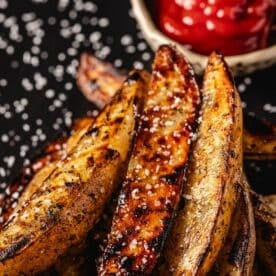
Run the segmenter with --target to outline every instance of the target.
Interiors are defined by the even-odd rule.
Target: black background
[[[69,127],[71,119],[77,118],[94,109],[92,105],[86,101],[76,86],[74,68],[77,67],[80,54],[85,51],[91,52],[102,58],[115,63],[119,67],[128,70],[134,67],[150,69],[150,62],[153,56],[133,18],[129,2],[125,0],[117,1],[103,0],[93,1],[64,1],[27,0],[23,1],[0,1],[0,37],[7,43],[6,47],[1,46],[0,40],[0,183],[0,192],[4,191],[7,183],[14,177],[23,164],[37,154],[45,143],[53,139]],[[245,107],[244,112],[249,113],[276,123],[275,109],[276,101],[276,66],[244,77],[236,78],[237,87],[242,91],[241,96]],[[276,161],[245,161],[246,172],[252,185],[258,191],[265,193],[276,193],[275,182]],[[40,89],[33,88],[28,92],[24,83],[28,80],[35,86],[35,76],[38,72],[46,79],[46,84]],[[26,52],[39,59],[39,65],[27,64],[23,57]],[[35,28],[32,33],[26,31],[28,23],[38,19],[42,27]],[[20,37],[18,41],[14,41],[10,36],[10,29],[18,25]],[[61,28],[76,32],[65,39],[61,34]],[[23,111],[15,109],[21,100],[26,104]],[[31,13],[36,17],[25,23],[26,13]],[[41,29],[44,35],[39,42],[34,38]],[[60,70],[65,72],[55,76],[52,72],[57,65]],[[77,34],[81,34],[82,41],[74,44]],[[54,111],[48,108],[56,103]],[[49,93],[54,97],[48,98],[49,89],[54,92]],[[269,105],[274,106],[274,113],[270,110]],[[36,43],[39,48],[32,48]]]

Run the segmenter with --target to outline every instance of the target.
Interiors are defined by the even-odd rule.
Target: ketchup
[[[157,13],[157,22],[161,30],[167,35],[177,41],[186,45],[196,52],[209,55],[213,50],[217,50],[226,55],[237,55],[266,47],[268,35],[272,18],[272,4],[271,0],[155,0],[155,6]]]

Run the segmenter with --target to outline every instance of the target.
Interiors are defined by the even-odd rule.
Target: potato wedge
[[[182,185],[186,167],[192,128],[196,119],[199,101],[199,91],[190,67],[181,54],[174,49],[167,46],[161,46],[156,54],[153,66],[152,77],[145,103],[138,134],[129,165],[126,178],[120,192],[117,208],[114,215],[111,229],[105,249],[99,265],[99,275],[143,275],[151,273],[156,263],[166,237],[175,211],[181,196]]]
[[[267,204],[270,208],[272,211],[272,212],[276,214],[276,194],[272,194],[270,195],[264,196],[264,198]]]
[[[77,77],[77,82],[81,91],[89,101],[93,103],[100,108],[110,102],[126,76],[122,72],[118,70],[109,63],[101,61],[92,55],[87,53],[83,53],[80,59],[80,64]],[[259,120],[254,119],[261,128],[265,128],[267,133],[268,128],[270,134],[254,134],[245,128],[243,138],[244,158],[252,160],[272,160],[276,159],[276,127],[266,124]],[[251,117],[250,122],[254,120]]]
[[[94,103],[97,107],[101,108],[110,102],[110,101],[117,91],[118,91],[126,77],[127,76],[117,70],[110,64],[106,62],[101,61],[93,56],[86,53],[81,55],[80,64],[77,75],[77,83],[80,89],[83,94],[90,102]]]
[[[84,240],[88,232],[97,221],[102,213],[105,204],[116,188],[124,173],[135,131],[136,119],[142,107],[142,96],[147,87],[148,74],[139,72],[133,72],[124,84],[121,90],[112,101],[100,114],[65,159],[58,163],[55,170],[47,177],[21,210],[17,214],[0,232],[0,275],[16,275],[25,274],[29,275],[45,269],[50,266],[71,247]]]
[[[203,88],[203,99],[202,116],[197,135],[197,139],[192,149],[187,185],[184,188],[183,195],[186,204],[179,211],[174,225],[165,246],[164,255],[164,263],[161,267],[161,275],[204,275],[212,268],[225,241],[231,221],[232,214],[235,208],[238,194],[238,184],[241,178],[242,160],[242,110],[239,96],[230,76],[222,57],[213,52],[210,57],[204,77]]]
[[[247,114],[244,118],[245,131],[244,132],[244,155],[246,159],[261,160],[271,160],[276,159],[276,125],[274,125],[264,119],[260,119],[252,115]]]
[[[91,117],[84,117],[75,121],[73,129],[69,138],[65,137],[62,137],[50,143],[38,158],[37,158],[29,165],[22,169],[20,174],[9,186],[10,193],[6,193],[0,204],[2,207],[2,216],[1,225],[3,225],[13,213],[18,211],[36,190],[44,179],[49,176],[54,169],[59,159],[63,158],[75,145],[94,119]],[[88,81],[97,84],[97,91],[91,91],[87,94],[93,94],[93,101],[102,102],[102,106],[106,105],[116,93],[126,77],[127,76],[117,70],[109,63],[103,62],[88,54],[83,54],[81,58],[81,63],[78,74],[78,83],[84,94],[83,88],[95,89],[96,85],[90,87]],[[80,257],[75,254],[76,249],[72,249],[69,254],[71,256],[64,256],[58,262],[58,270],[62,275],[67,274],[69,270],[71,271],[77,266],[73,263],[69,264],[73,259],[76,264],[76,258],[79,262]],[[11,195],[16,191],[20,196],[15,209],[14,207],[17,200]],[[92,100],[88,97],[90,101]]]
[[[264,198],[252,192],[251,195],[254,208],[255,220],[256,225],[257,251],[257,255],[260,261],[265,267],[268,272],[272,275],[276,275],[276,214],[275,209],[271,208]]]
[[[19,197],[28,185],[27,192],[23,192],[23,196],[19,201],[19,207],[16,208],[17,210],[25,200],[33,191],[35,181],[31,181],[34,176],[41,182],[41,178],[48,176],[54,167],[53,164],[49,164],[65,156],[67,151],[67,137],[62,137],[52,142],[42,151],[42,154],[21,170],[20,174],[12,181],[8,187],[4,197],[0,201],[0,205],[2,209],[0,224],[1,227],[8,219],[12,213],[17,200],[13,195],[14,192],[18,192]],[[91,55],[85,53],[81,55],[80,64],[77,75],[77,82],[82,92],[90,102],[101,108],[111,101],[112,98],[119,89],[127,76],[108,63],[102,61]],[[89,116],[79,120],[79,126],[75,125],[73,132],[77,131],[82,128],[81,124],[88,124],[84,121],[90,120]],[[70,138],[71,142],[68,143],[74,143],[75,138]],[[77,137],[77,133],[74,135]]]
[[[107,239],[107,235],[111,227],[112,219],[115,209],[117,205],[118,194],[119,190],[117,192],[113,194],[111,199],[105,208],[104,212],[100,219],[89,234],[87,239],[83,241],[84,242],[76,247],[78,248],[71,248],[67,251],[66,255],[59,258],[57,262],[55,263],[54,268],[57,272],[59,276],[65,276],[78,275],[97,275],[96,262],[99,257],[101,253],[101,246],[103,243],[103,241]]]
[[[244,132],[244,151],[245,157],[246,159],[259,160],[275,160],[276,158],[276,133],[273,135],[257,135],[253,134],[246,130]]]
[[[68,153],[76,146],[80,139],[86,132],[91,124],[93,123],[94,119],[89,117],[85,117],[79,120],[78,120],[71,134],[67,140],[63,138],[63,143],[60,147],[60,150],[56,154],[56,156],[51,158],[47,164],[43,165],[39,172],[35,173],[32,179],[28,184],[26,188],[20,197],[12,215],[16,215],[16,214],[20,209],[24,208],[24,206],[29,200],[34,192],[39,188],[41,184],[55,169],[59,161],[65,158]]]
[[[76,144],[85,130],[94,119],[89,117],[84,117],[75,122],[70,138],[63,136],[49,143],[38,157],[34,159],[31,163],[22,169],[19,174],[8,186],[8,190],[1,199],[0,204],[2,211],[1,216],[0,227],[4,225],[13,214],[19,210],[35,191],[46,177],[48,177],[55,168],[57,162],[66,156],[66,155]],[[18,193],[18,197],[14,197],[14,193]]]
[[[252,271],[254,262],[256,245],[255,226],[253,207],[251,201],[250,195],[249,186],[244,176],[243,181],[241,189],[241,195],[234,214],[231,225],[226,242],[222,250],[219,254],[218,260],[216,261],[215,270],[221,276],[225,275],[232,276],[248,276],[252,275]]]
[[[81,91],[89,101],[93,103],[100,108],[107,104],[115,94],[126,76],[110,64],[102,61],[90,54],[86,53],[80,57],[80,66],[78,71],[77,80],[78,85]],[[269,133],[263,134],[255,134],[245,128],[243,138],[244,158],[254,160],[272,160],[276,159],[276,127],[268,124],[256,119],[250,117],[249,121],[252,125],[252,121],[256,121],[261,130],[265,128],[266,133],[269,129]]]
[[[16,192],[20,195],[18,206],[15,211],[21,208],[22,203],[24,203],[34,191],[36,186],[35,182],[40,182],[50,174],[55,167],[57,160],[65,156],[67,152],[71,150],[77,140],[85,130],[85,125],[87,126],[92,119],[91,117],[86,117],[79,119],[74,123],[73,133],[69,138],[69,142],[67,137],[62,137],[50,143],[38,158],[32,161],[31,164],[24,167],[20,173],[12,182],[7,189],[9,190],[1,200],[0,205],[2,209],[0,224],[0,226],[6,222],[12,213],[18,198],[13,197],[13,193]],[[111,101],[112,98],[119,89],[126,78],[126,75],[120,72],[109,63],[101,61],[92,55],[85,53],[81,55],[79,68],[77,76],[77,82],[83,94],[87,96],[87,99],[96,105],[102,107]],[[25,191],[26,186],[28,186],[27,190]],[[35,176],[34,180],[31,179]]]
[[[13,212],[16,202],[17,204],[17,199],[22,193],[28,185],[30,181],[46,167],[52,162],[64,156],[65,150],[65,136],[52,142],[43,150],[42,154],[33,160],[30,164],[26,166],[21,170],[19,174],[8,186],[5,192],[3,197],[0,198],[1,214],[0,227],[6,223],[10,216]],[[19,196],[13,196],[16,192]]]

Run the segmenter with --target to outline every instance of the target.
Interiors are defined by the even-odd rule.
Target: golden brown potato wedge
[[[86,53],[81,56],[77,79],[78,84],[80,89],[87,99],[98,107],[102,107],[110,102],[111,98],[113,97],[123,81],[125,77],[125,75],[108,63],[101,61],[92,55]],[[258,125],[262,124],[261,128],[265,128],[265,131],[269,130],[269,133],[263,134],[261,133],[255,134],[245,129],[243,135],[244,135],[243,140],[244,155],[245,159],[260,160],[272,160],[276,159],[276,127],[260,121],[256,119]]]
[[[59,160],[65,157],[67,152],[71,151],[80,139],[94,119],[90,117],[84,117],[77,120],[74,123],[73,129],[69,138],[63,137],[52,142],[43,150],[42,154],[22,170],[19,176],[9,185],[10,193],[5,194],[1,201],[2,211],[2,220],[1,226],[5,224],[6,222],[12,215],[20,210],[29,199],[34,192],[38,189],[41,184],[51,173],[55,168]],[[59,274],[62,275],[72,275],[73,269],[80,266],[79,264],[84,258],[79,254],[77,254],[75,248],[70,251],[70,256],[65,257],[59,263]],[[14,209],[14,203],[16,203],[16,199],[11,195],[16,191],[19,195],[22,193],[18,200],[16,207]]]
[[[55,263],[54,268],[57,272],[59,276],[80,275],[96,275],[96,261],[101,253],[100,249],[102,245],[104,240],[106,240],[109,231],[111,227],[112,219],[117,203],[118,195],[117,191],[112,197],[111,201],[107,205],[104,212],[99,221],[93,228],[88,237],[82,244],[77,246],[77,248],[72,248],[63,256]]]
[[[63,138],[63,143],[60,147],[60,150],[56,154],[55,159],[54,157],[46,164],[41,167],[40,171],[34,174],[33,178],[28,184],[26,188],[19,199],[17,205],[12,213],[16,213],[21,209],[25,207],[24,206],[28,201],[31,197],[34,192],[39,188],[41,184],[55,169],[59,161],[65,158],[68,153],[76,146],[80,139],[86,132],[94,120],[92,117],[84,117],[84,118],[77,120],[73,129],[72,133],[67,140]],[[13,214],[10,216],[17,215]]]
[[[18,210],[25,201],[34,191],[37,182],[40,182],[49,175],[54,168],[57,161],[66,155],[66,152],[70,151],[87,126],[91,122],[92,118],[88,117],[84,117],[76,121],[74,125],[72,137],[69,137],[69,141],[67,141],[67,137],[62,137],[50,143],[38,158],[32,161],[31,164],[24,167],[18,176],[10,184],[7,192],[0,202],[2,210],[0,226],[6,222],[12,213],[18,197],[14,197],[13,195],[16,191],[20,197],[23,191],[23,196],[19,198],[19,205],[16,209]],[[82,92],[86,95],[88,99],[97,105],[102,107],[111,101],[112,98],[121,86],[125,77],[127,76],[120,72],[107,62],[103,62],[91,55],[85,53],[81,56],[80,65],[78,72],[77,80]],[[27,191],[24,191],[27,185],[28,186]],[[34,180],[31,179],[35,176]]]
[[[1,200],[0,204],[2,208],[2,213],[1,226],[6,222],[13,212],[17,212],[34,192],[41,183],[54,169],[58,161],[64,157],[75,145],[92,122],[93,118],[89,117],[84,117],[75,121],[73,129],[69,138],[65,137],[62,137],[50,143],[38,158],[37,158],[29,165],[23,168],[19,175],[9,186],[9,191]],[[81,59],[81,64],[78,77],[80,88],[85,90],[85,87],[91,89],[94,87],[88,85],[89,81],[97,84],[97,90],[94,95],[93,99],[97,102],[102,102],[104,98],[103,105],[106,105],[116,93],[126,77],[108,63],[102,62],[94,57],[87,54],[84,54]],[[82,257],[76,256],[75,251],[73,248],[74,254],[69,253],[70,256],[64,256],[58,263],[60,274],[65,275],[80,265],[75,265]],[[14,192],[19,194],[19,200],[13,196]],[[89,92],[93,95],[93,90]],[[72,259],[75,262],[71,263]],[[15,204],[16,206],[14,211]]]
[[[42,170],[52,162],[54,162],[64,156],[65,150],[65,136],[50,143],[43,151],[41,155],[36,158],[28,165],[21,170],[19,174],[9,185],[0,201],[1,210],[1,214],[0,227],[8,220],[13,211],[18,199],[26,187],[33,178]],[[13,196],[16,194],[18,196]]]
[[[231,225],[224,247],[220,253],[214,269],[218,275],[239,276],[248,276],[252,275],[252,271],[254,262],[256,245],[255,226],[253,207],[251,202],[249,186],[244,176],[239,202],[238,201],[234,215],[232,219]]]
[[[257,254],[260,261],[265,267],[268,272],[272,275],[276,275],[276,214],[275,209],[271,208],[264,198],[252,192],[251,194],[254,207],[255,220],[256,226],[257,250]]]
[[[110,102],[116,91],[118,91],[122,84],[126,76],[117,70],[110,64],[106,62],[101,61],[93,56],[86,53],[81,55],[80,64],[77,75],[77,83],[81,91],[88,100],[93,103],[98,107],[101,108]]]
[[[99,265],[99,275],[143,275],[151,273],[156,263],[166,237],[175,211],[181,196],[182,185],[186,167],[190,141],[190,137],[196,117],[199,101],[199,92],[191,68],[182,55],[173,48],[166,46],[161,46],[156,54],[153,66],[152,77],[147,95],[136,142],[130,161],[126,177],[119,195],[118,205],[114,215],[111,229],[105,249]]]
[[[133,72],[126,81],[110,105],[103,110],[65,159],[60,161],[52,173],[41,185],[17,214],[0,232],[0,275],[10,275],[31,274],[45,269],[50,266],[71,247],[80,243],[97,221],[102,213],[104,206],[124,174],[125,169],[135,131],[136,119],[142,107],[142,95],[147,88],[147,74],[139,72]]]
[[[246,159],[263,160],[272,160],[276,159],[276,133],[272,135],[257,135],[253,134],[246,130],[244,132],[244,154]]]
[[[1,215],[0,227],[5,224],[13,212],[21,208],[23,203],[30,197],[35,190],[35,187],[40,185],[43,180],[53,171],[58,161],[65,157],[68,152],[72,149],[85,131],[88,126],[89,122],[92,122],[93,118],[88,117],[84,117],[75,121],[70,137],[68,138],[64,135],[48,144],[39,156],[34,159],[31,163],[23,168],[18,175],[8,186],[9,191],[5,193],[3,197],[1,197],[0,204],[2,212]],[[13,195],[17,192],[17,196]]]
[[[272,194],[270,195],[264,196],[264,198],[271,210],[276,214],[276,194]]]
[[[179,210],[176,220],[165,246],[164,255],[164,263],[161,267],[160,275],[205,275],[213,266],[224,243],[227,236],[233,212],[235,208],[238,194],[238,183],[241,179],[242,159],[242,110],[239,96],[230,76],[222,57],[214,53],[210,57],[204,77],[203,88],[203,106],[197,138],[192,149],[187,185],[184,186],[183,196],[185,200],[184,207]]]
[[[75,121],[73,129],[69,138],[63,137],[56,140],[50,143],[38,158],[35,159],[31,164],[24,168],[20,174],[9,186],[10,193],[7,193],[1,202],[2,210],[2,215],[1,226],[6,222],[13,212],[17,212],[37,189],[41,183],[54,169],[59,159],[62,159],[75,145],[94,119],[90,117],[84,117]],[[97,84],[97,91],[90,91],[93,96],[93,100],[97,102],[102,102],[102,105],[106,105],[116,93],[126,77],[126,76],[121,73],[109,64],[101,61],[92,56],[88,56],[88,54],[84,54],[81,59],[81,65],[79,71],[78,79],[82,85],[79,86],[85,90],[85,87],[91,89],[96,86],[88,86],[89,81]],[[59,274],[66,275],[70,270],[70,273],[80,265],[75,263],[82,262],[83,258],[82,256],[76,256],[74,248],[68,252],[69,256],[65,256],[60,259],[57,264]],[[17,199],[11,195],[16,191],[20,196],[15,209],[13,211]]]

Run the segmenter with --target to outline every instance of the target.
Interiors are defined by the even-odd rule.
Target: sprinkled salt
[[[242,93],[246,91],[246,85],[242,83],[243,84],[239,84],[238,86],[238,90],[241,94]]]
[[[133,39],[132,39],[131,35],[127,34],[125,35],[123,35],[121,39],[121,44],[124,45],[128,45],[132,43],[133,43]]]
[[[49,89],[47,90],[46,90],[45,94],[46,98],[52,98],[56,95],[55,94],[54,90],[50,89]]]

